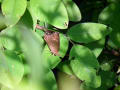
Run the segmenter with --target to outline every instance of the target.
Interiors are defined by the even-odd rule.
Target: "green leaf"
[[[102,88],[107,88],[107,89],[108,90],[109,87],[110,88],[115,84],[116,78],[115,79],[116,75],[114,72],[106,71],[102,71],[99,73],[101,77],[101,80],[102,84],[101,85],[103,86],[100,87],[101,89],[102,90]]]
[[[42,35],[37,32],[33,33],[35,34],[37,39],[43,44],[45,43],[44,38],[43,40]]]
[[[64,57],[68,49],[69,43],[67,37],[61,33],[60,33],[59,37],[60,35],[60,48],[59,53],[60,57]]]
[[[108,0],[106,1],[110,3],[114,3],[118,2],[119,4],[120,0]]]
[[[34,24],[31,14],[29,10],[26,10],[24,14],[20,20],[20,21],[18,22],[23,24],[23,21],[25,26],[26,24],[27,28],[32,29],[33,29],[33,24]]]
[[[99,67],[99,64],[95,56],[92,52],[91,50],[84,46],[80,45],[74,45],[71,50],[69,56],[70,54],[69,59],[71,59],[70,65],[72,69],[72,70],[77,77],[81,80],[85,81],[86,85],[88,86],[97,88],[98,87],[101,85],[101,80],[100,76],[97,76],[96,73],[96,69],[100,68]]]
[[[85,83],[82,84],[80,89],[83,90],[107,90],[112,87],[115,83],[115,76],[116,76],[114,72],[109,72],[111,71],[107,72],[109,71],[105,72],[106,71],[100,71],[101,79],[101,83],[102,81],[101,87],[97,88],[92,88],[85,85]]]
[[[118,75],[118,81],[120,84],[120,75]]]
[[[63,0],[63,2],[67,10],[70,22],[71,21],[80,21],[81,19],[81,14],[79,9],[77,5],[71,0]]]
[[[74,45],[71,50],[69,56],[70,54],[69,59],[70,59],[74,58],[79,60],[82,64],[87,65],[85,66],[92,68],[90,67],[94,68],[98,68],[97,69],[99,68],[99,64],[97,59],[90,49],[87,48],[87,47],[80,45]]]
[[[112,49],[113,48],[117,50],[119,48],[118,45],[115,44],[112,40],[108,40],[107,45],[108,43],[108,47],[109,45]]]
[[[94,88],[86,86],[85,83],[82,83],[80,87],[80,90],[108,90],[106,87],[102,88]]]
[[[0,13],[0,31],[4,29],[5,27],[6,29],[5,20],[5,19],[1,12]]]
[[[109,71],[113,68],[113,64],[109,61],[104,61],[100,66],[103,71]]]
[[[42,85],[37,86],[37,84],[33,82],[27,81],[23,81],[17,86],[13,89],[12,90],[58,90],[57,87],[56,81],[53,73],[51,70],[48,70],[46,74],[43,78],[44,78],[44,82],[43,82],[45,85],[45,87],[41,86]],[[11,89],[1,89],[4,90],[9,90]],[[46,88],[47,88],[48,89],[46,89]]]
[[[72,70],[70,66],[70,61],[63,61],[65,62],[61,62],[57,67],[59,70],[69,75],[74,75]]]
[[[19,41],[18,39],[21,39],[21,36],[19,30],[20,32],[20,28],[16,25],[12,27],[9,27],[5,29],[0,33],[0,38],[1,36],[0,40],[1,46],[0,47],[4,47],[9,50],[20,51],[21,51],[20,45],[22,44],[22,40]],[[24,23],[29,29],[33,28],[32,23],[33,25],[32,21],[32,17],[31,17],[29,12],[28,11],[27,9],[25,13],[26,14],[24,14],[19,23],[24,22]],[[38,38],[42,41],[44,41],[37,35],[35,35],[39,37]]]
[[[100,86],[101,84],[101,80],[100,76],[97,76],[96,74],[96,70],[93,68],[88,66],[86,62],[86,64],[81,61],[80,61],[76,59],[72,60],[70,64],[72,69],[74,73],[80,80],[85,81],[86,85],[92,87],[96,88]]]
[[[34,83],[30,81],[26,80],[22,80],[20,84],[13,88],[12,89],[4,86],[1,87],[1,90],[45,90],[47,89],[43,88],[44,87],[39,85],[40,87],[37,86],[36,83]]]
[[[46,74],[44,78],[45,78],[44,83],[47,88],[47,90],[58,90],[56,80],[54,74],[50,69],[47,74]]]
[[[120,4],[120,3],[113,3],[111,4],[104,9],[99,16],[99,22],[110,26],[113,30],[111,34],[110,33],[110,38],[116,46],[120,47],[120,27],[119,23],[120,19],[120,15],[119,10],[120,12],[120,6],[119,8]]]
[[[19,83],[22,79],[24,72],[24,67],[22,63],[20,58],[12,51],[5,51],[2,53],[0,53],[1,58],[0,63],[0,83],[5,86],[11,88],[12,88],[18,84],[19,84]]]
[[[102,51],[104,47],[105,41],[104,37],[103,39],[93,42],[89,43],[84,46],[86,46],[90,49],[91,49],[95,56],[98,57]]]
[[[20,44],[18,40],[19,37],[20,39],[20,35],[19,30],[15,25],[14,27],[8,28],[4,30],[0,33],[0,43],[1,43],[0,47],[2,48],[3,47],[9,50],[15,50],[13,51],[20,50]]]
[[[40,35],[42,37],[44,37],[45,32],[41,30],[37,29],[36,28],[36,33]]]
[[[80,90],[97,90],[94,88],[92,88],[85,85],[85,83],[82,83],[80,87]]]
[[[69,22],[67,12],[65,7],[61,0],[51,0],[53,1],[49,0],[30,0],[30,4],[31,12],[33,12],[36,18],[40,20],[41,21],[46,22],[58,28],[62,29],[66,29],[68,26],[68,20]]]
[[[12,90],[10,88],[3,86],[2,85],[1,90]]]
[[[98,40],[103,38],[108,34],[110,33],[112,29],[107,27],[107,26],[102,24],[96,23],[82,23],[78,24],[72,27],[68,30],[67,34],[70,38],[72,40],[76,42],[83,43],[90,43],[90,42]]]
[[[28,1],[27,5],[27,9],[29,12],[32,18],[33,24],[33,30],[37,29],[36,28],[37,22],[37,18],[36,15],[37,17],[36,13],[32,12],[32,8],[30,8],[30,2]]]
[[[6,18],[6,24],[9,25],[14,25],[18,22],[21,17],[21,15],[22,17],[26,9],[27,4],[27,0],[3,0],[2,5],[2,11]]]
[[[54,90],[58,90],[57,87],[56,80],[54,75],[52,71],[50,70],[49,69],[44,77],[44,82],[42,83],[44,83],[46,87],[45,88],[44,87],[39,85],[40,86],[35,85],[37,84],[29,81],[22,80],[20,84],[11,89],[7,87],[3,86],[2,86],[1,90],[49,90],[49,89]],[[48,89],[44,89],[46,88]]]
[[[44,64],[48,67],[52,69],[56,67],[61,60],[59,57],[60,56],[54,56],[51,52],[47,45],[44,47],[44,49],[42,54],[44,58]]]

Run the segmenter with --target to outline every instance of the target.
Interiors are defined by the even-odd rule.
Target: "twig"
[[[70,41],[70,44],[71,42],[74,46],[75,44],[65,33],[64,36],[68,39],[66,40]]]
[[[42,26],[39,26],[37,23],[36,27],[37,29],[45,31],[48,30],[48,29]]]

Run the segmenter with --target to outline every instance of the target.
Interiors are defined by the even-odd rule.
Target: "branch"
[[[39,26],[37,23],[36,27],[37,29],[45,31],[48,30],[48,29],[42,26]]]

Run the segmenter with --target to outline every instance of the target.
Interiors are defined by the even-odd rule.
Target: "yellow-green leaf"
[[[72,40],[76,42],[83,43],[89,43],[100,39],[103,38],[111,32],[113,30],[111,28],[106,26],[107,25],[96,23],[82,23],[78,24],[72,27],[68,30],[67,34],[70,38]]]
[[[69,22],[68,18],[67,11],[62,1],[60,0],[30,0],[30,7],[32,11],[31,12],[35,14],[33,15],[37,15],[35,17],[41,21],[46,22],[58,28],[62,29],[66,29],[68,26],[68,20]]]
[[[3,0],[2,5],[2,11],[6,18],[6,24],[9,25],[14,25],[18,22],[21,17],[21,15],[22,17],[26,9],[27,4],[27,0]]]
[[[68,0],[63,0],[65,7],[66,7],[69,18],[70,21],[80,21],[81,19],[81,14],[80,10],[76,4],[71,0],[72,1]]]

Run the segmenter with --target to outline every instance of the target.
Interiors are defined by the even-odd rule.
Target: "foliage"
[[[120,18],[120,0],[0,0],[0,90],[72,90],[80,90],[107,90],[114,87],[114,90],[119,90],[120,86],[120,64],[119,60],[120,56],[120,24],[119,26]],[[53,50],[52,52],[49,46],[50,44],[44,40],[44,35],[50,35],[55,32],[59,32],[59,38],[57,38],[59,44],[55,42],[56,38],[55,36],[52,43]],[[52,53],[56,47],[60,48],[59,49],[57,56]],[[74,84],[70,82],[76,82],[71,89],[70,85]],[[45,32],[48,30],[52,32],[49,33]],[[65,83],[62,82],[65,80]]]

